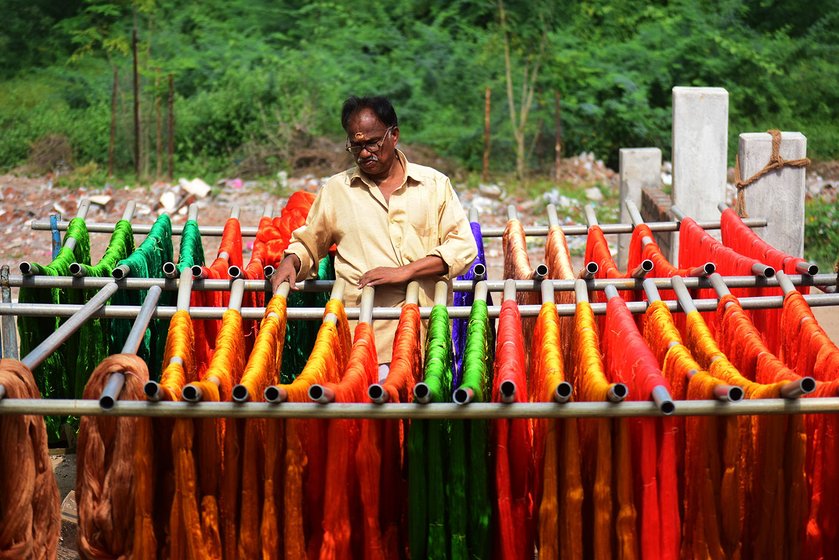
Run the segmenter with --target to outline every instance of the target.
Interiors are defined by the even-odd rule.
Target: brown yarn
[[[31,560],[52,559],[56,557],[60,523],[60,505],[58,488],[50,464],[45,423],[43,417],[31,415],[0,415],[0,446],[3,458],[0,462],[0,560]],[[17,360],[3,359],[0,363],[0,385],[4,386],[7,398],[24,399],[38,399],[40,396],[31,371]]]
[[[746,212],[744,190],[762,177],[773,171],[778,171],[785,167],[807,167],[810,163],[810,159],[805,157],[800,159],[792,160],[786,160],[782,158],[780,154],[781,138],[781,132],[775,128],[766,132],[772,136],[772,151],[768,163],[759,171],[746,180],[742,180],[740,171],[739,154],[735,160],[735,186],[737,189],[737,197],[734,209],[737,214],[741,217],[749,217]]]
[[[134,476],[133,459],[138,419],[133,417],[87,416],[81,419],[78,444],[76,500],[78,505],[79,525],[79,551],[82,558],[98,559],[103,558],[120,559],[132,557],[134,526]],[[120,400],[144,400],[143,388],[149,377],[147,365],[141,358],[131,354],[117,354],[104,359],[91,374],[83,394],[83,399],[98,399],[112,373],[121,372],[125,373],[125,384],[119,396]]]

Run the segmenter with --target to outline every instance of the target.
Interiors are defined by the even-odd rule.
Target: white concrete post
[[[647,188],[661,188],[661,174],[662,156],[660,148],[623,148],[619,150],[620,164],[620,223],[630,223],[630,215],[623,201],[632,200],[640,210],[642,206],[642,189]],[[627,263],[631,234],[619,234],[617,263],[619,268],[624,269]]]
[[[728,93],[724,88],[700,87],[674,87],[672,91],[673,107],[672,139],[673,155],[673,202],[690,217],[699,220],[713,220],[719,217],[717,205],[724,200],[727,177]],[[678,263],[678,241],[675,235],[671,248],[671,262]]]
[[[767,219],[767,226],[754,231],[775,248],[788,254],[803,257],[805,204],[805,167],[785,167],[780,170],[769,173],[744,189],[745,207],[750,217]],[[742,133],[739,138],[739,155],[741,179],[745,181],[766,166],[772,153],[772,136],[767,133]],[[781,137],[780,156],[786,160],[806,158],[806,137],[798,132],[782,132]]]

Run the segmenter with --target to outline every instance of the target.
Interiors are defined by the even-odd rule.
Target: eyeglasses
[[[352,144],[347,140],[346,150],[355,156],[357,156],[361,151],[365,150],[371,153],[377,153],[381,148],[387,138],[395,127],[389,127],[384,134],[381,139],[363,144]]]

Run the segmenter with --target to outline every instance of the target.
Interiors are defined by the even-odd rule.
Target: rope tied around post
[[[749,217],[746,212],[744,190],[762,177],[773,171],[779,171],[785,167],[806,167],[811,163],[809,158],[803,158],[792,160],[786,160],[780,155],[781,137],[781,131],[777,129],[771,129],[766,132],[772,136],[772,151],[768,163],[759,171],[744,181],[741,177],[739,155],[735,158],[735,186],[737,190],[737,197],[734,209],[737,214],[741,217]]]

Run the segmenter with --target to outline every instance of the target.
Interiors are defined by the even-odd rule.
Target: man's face
[[[395,147],[398,141],[399,132],[397,127],[388,127],[380,121],[372,110],[363,109],[351,117],[348,124],[348,147],[357,149],[357,153],[353,152],[353,156],[361,171],[368,176],[375,179],[386,177],[396,158]]]

